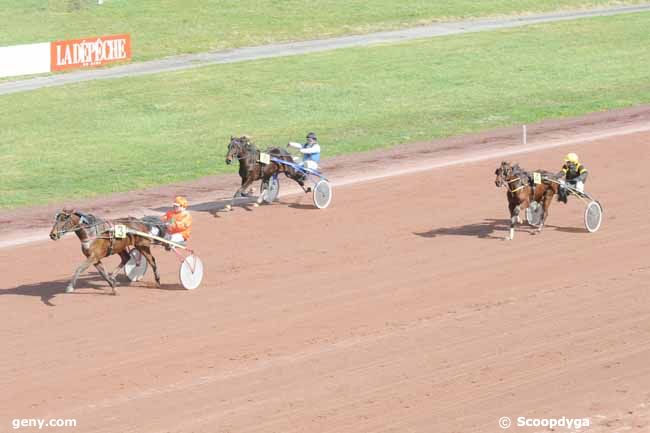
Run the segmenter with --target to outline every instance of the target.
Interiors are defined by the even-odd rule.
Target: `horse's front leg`
[[[242,196],[242,194],[241,194],[244,188],[243,186],[236,191],[232,198],[230,203],[226,205],[224,209],[227,211],[231,211],[234,205],[236,199]]]
[[[253,192],[252,188],[248,187],[244,187],[244,186],[246,182],[243,178],[242,180],[242,190],[240,194],[243,197],[249,197]]]
[[[515,202],[510,202],[509,205],[510,221],[510,225],[509,234],[507,238],[506,236],[506,240],[513,240],[514,238],[515,226],[518,219],[519,213],[519,206],[514,203]]]
[[[70,282],[65,291],[67,293],[72,293],[75,288],[76,282],[80,275],[84,272],[93,264],[99,261],[92,255],[86,259],[76,270],[71,281]]]
[[[253,180],[252,178],[248,178],[242,185],[234,194],[230,204],[226,205],[224,209],[227,211],[231,211],[234,205],[235,200],[238,198],[243,196],[243,191],[247,190],[250,186],[252,184]]]

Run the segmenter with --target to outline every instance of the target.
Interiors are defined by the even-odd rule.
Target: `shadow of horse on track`
[[[226,213],[225,210],[226,205],[230,203],[232,199],[228,198],[188,206],[188,210],[194,212],[203,212],[208,213],[217,218],[219,218],[221,213]],[[253,206],[257,197],[253,195],[249,196],[236,199],[236,207],[241,208],[247,211],[253,211]],[[153,211],[164,213],[170,209],[170,207],[163,206],[163,207],[152,208]]]
[[[510,221],[505,219],[487,219],[482,222],[451,227],[447,227],[435,229],[425,232],[414,232],[415,235],[426,238],[434,238],[440,236],[465,236],[476,237],[480,239],[492,239],[503,240],[510,227]],[[556,230],[562,232],[576,234],[583,234],[588,233],[584,228],[568,227],[563,227],[548,225],[545,228]],[[534,234],[533,227],[529,226],[523,226],[517,230]],[[494,232],[503,232],[503,235],[495,236]]]
[[[51,301],[57,294],[65,294],[66,287],[69,283],[69,278],[58,280],[21,285],[13,288],[5,289],[0,289],[0,296],[8,295],[31,296],[40,297],[42,303],[48,306],[55,306]],[[98,274],[93,274],[79,279],[81,287],[97,290],[97,292],[87,292],[71,293],[74,295],[78,294],[83,295],[110,295],[110,287],[102,277]]]
[[[509,221],[504,219],[500,220],[492,219],[487,219],[480,223],[467,224],[459,226],[438,228],[425,232],[414,232],[415,235],[426,238],[434,238],[440,236],[465,236],[476,237],[480,239],[503,239],[503,236],[493,236],[494,231],[505,232],[509,231]]]
[[[57,306],[51,302],[54,297],[59,294],[68,295],[111,295],[110,287],[106,282],[99,274],[94,273],[88,276],[79,278],[79,286],[83,289],[91,289],[95,290],[94,292],[84,291],[77,291],[70,293],[65,292],[70,279],[65,279],[28,284],[17,286],[13,288],[5,289],[0,288],[0,296],[9,295],[40,297],[41,302],[46,305],[52,307]],[[118,276],[117,280],[121,287],[142,288],[160,290],[179,290],[186,291],[178,284],[162,284],[161,287],[150,286],[147,282],[143,282],[131,283],[123,274]]]

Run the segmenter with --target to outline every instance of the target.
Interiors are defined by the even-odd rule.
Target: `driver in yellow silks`
[[[584,192],[584,187],[588,174],[587,169],[580,163],[579,156],[575,153],[570,153],[565,156],[564,164],[561,170],[557,175],[560,178],[565,180],[566,184],[580,192]],[[558,200],[567,203],[568,191],[561,185],[558,196]]]

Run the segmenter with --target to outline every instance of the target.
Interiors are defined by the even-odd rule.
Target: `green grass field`
[[[609,0],[399,0],[187,0],[183,1],[171,0],[105,0],[104,5],[98,6],[96,0],[2,0],[0,10],[0,46],[65,39],[72,39],[118,33],[132,33],[135,60],[145,60],[174,54],[202,52],[210,50],[264,44],[278,41],[301,40],[398,28],[443,20],[549,11],[561,9],[573,9],[642,3],[642,0],[613,1]]]
[[[452,135],[650,102],[650,52],[647,48],[650,14],[644,13],[418,41],[392,46],[352,49],[294,57],[206,67],[189,71],[126,79],[99,81],[4,96],[0,111],[4,127],[0,129],[0,161],[4,170],[0,189],[0,208],[35,204],[128,190],[224,172],[236,173],[236,167],[227,167],[223,162],[229,135],[248,133],[260,144],[284,145],[288,140],[300,140],[308,130],[316,130],[324,148],[323,157]]]

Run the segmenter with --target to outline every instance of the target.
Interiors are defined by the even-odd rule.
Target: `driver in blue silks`
[[[289,142],[287,146],[299,149],[303,156],[302,166],[314,170],[318,170],[318,165],[320,161],[320,152],[321,150],[315,133],[311,132],[306,135],[306,143],[303,144],[294,142]]]

